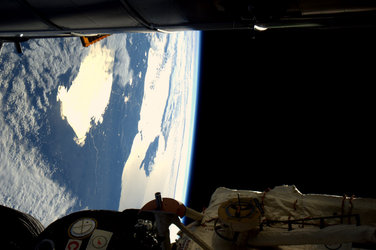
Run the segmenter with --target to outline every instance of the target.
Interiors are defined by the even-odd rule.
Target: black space
[[[375,80],[376,32],[373,28],[329,30],[270,30],[253,35],[251,31],[217,31],[203,32],[200,89],[191,183],[188,206],[199,210],[208,205],[211,195],[217,187],[224,186],[229,188],[257,190],[261,191],[282,184],[294,184],[302,193],[323,193],[341,195],[345,194],[363,197],[376,197],[373,185],[375,178],[374,170],[375,162]]]

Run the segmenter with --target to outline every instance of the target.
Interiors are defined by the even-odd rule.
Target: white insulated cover
[[[204,212],[204,216],[201,222],[190,225],[191,230],[215,249],[236,249],[235,243],[224,240],[215,234],[214,227],[215,220],[218,218],[218,208],[222,203],[239,196],[242,198],[257,198],[262,205],[265,213],[263,218],[259,221],[274,220],[283,221],[307,218],[326,217],[336,215],[360,214],[360,226],[355,226],[356,222],[355,217],[343,217],[343,224],[340,223],[340,219],[328,219],[324,221],[329,225],[322,229],[317,226],[306,225],[303,227],[300,225],[292,225],[293,230],[289,231],[287,224],[280,223],[273,224],[269,226],[264,226],[262,231],[255,236],[248,237],[248,244],[244,247],[247,249],[254,249],[251,247],[264,246],[278,246],[282,249],[351,249],[351,242],[366,243],[376,243],[376,199],[347,197],[317,194],[303,194],[294,186],[278,186],[269,191],[265,192],[242,190],[234,190],[221,187],[216,190],[212,196],[208,207]],[[184,235],[180,240],[178,245],[178,249],[202,249]],[[313,223],[320,223],[316,221]]]

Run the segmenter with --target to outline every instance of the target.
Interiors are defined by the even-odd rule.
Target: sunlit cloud
[[[163,35],[158,39],[155,35],[151,41],[151,46],[147,63],[148,67],[145,76],[144,91],[144,95],[140,112],[140,119],[138,123],[138,129],[139,133],[135,136],[132,146],[131,152],[124,167],[122,179],[122,190],[119,209],[122,210],[131,207],[141,207],[149,197],[152,197],[153,193],[145,198],[145,186],[152,178],[148,178],[145,173],[145,169],[139,167],[141,166],[151,143],[160,135],[162,118],[168,97],[169,91],[169,81],[172,68],[172,57],[163,51],[168,41],[167,36]],[[152,168],[154,163],[147,166]],[[170,168],[170,165],[166,164],[164,166]],[[166,173],[171,173],[171,171],[166,171]],[[163,144],[161,143],[158,148]]]
[[[193,94],[192,89],[195,62],[191,60],[192,48],[195,44],[195,39],[185,33],[177,33],[169,36],[167,41],[167,35],[154,35],[151,40],[151,46],[148,52],[148,67],[145,75],[144,96],[141,108],[138,129],[139,133],[134,138],[130,155],[124,167],[122,179],[122,189],[119,206],[120,211],[126,208],[138,208],[154,197],[154,193],[158,191],[162,192],[163,196],[173,197],[184,202],[185,194],[187,173],[189,166],[189,149],[191,145],[189,141],[191,122],[192,104]],[[154,143],[158,138],[158,145]],[[194,54],[192,59],[198,55]],[[164,180],[162,184],[160,180]]]
[[[127,49],[127,43],[132,44],[132,37],[125,34],[114,34],[107,38],[101,41],[102,45],[112,49],[115,53],[114,60],[114,66],[113,77],[117,85],[123,88],[127,85],[132,85],[133,81],[133,71],[131,65],[131,59]]]
[[[129,96],[125,96],[124,99],[124,103],[127,103],[129,100]]]
[[[50,126],[45,120],[46,114],[51,107],[49,96],[56,89],[59,76],[68,72],[72,75],[76,75],[78,69],[75,67],[86,54],[79,41],[69,38],[64,39],[37,39],[26,42],[30,49],[25,49],[22,57],[14,52],[14,46],[4,45],[0,59],[0,172],[0,204],[7,206],[32,215],[45,226],[72,211],[73,207],[78,206],[79,200],[66,186],[53,178],[54,170],[54,165],[47,161],[42,152],[37,146],[44,133],[49,133]]]
[[[79,72],[76,78],[72,81],[72,86],[68,89],[63,86],[59,86],[57,96],[57,100],[61,102],[61,115],[64,120],[65,118],[74,131],[76,135],[74,139],[77,144],[81,146],[85,144],[86,135],[89,131],[92,125],[98,124],[103,121],[103,115],[109,102],[113,79],[112,71],[114,62],[114,52],[109,49],[102,47],[98,44],[91,47],[89,53],[84,59],[81,64]]]

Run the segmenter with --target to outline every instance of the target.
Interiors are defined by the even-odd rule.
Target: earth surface
[[[0,59],[0,204],[31,214],[46,226],[58,218],[73,212],[85,209],[105,209],[121,211],[128,208],[139,208],[154,197],[155,192],[161,192],[163,197],[171,197],[186,203],[189,186],[198,86],[200,47],[200,32],[182,32],[169,34],[115,34],[87,48],[83,48],[78,38],[30,40],[22,44],[24,54],[17,54],[12,43],[3,45]]]

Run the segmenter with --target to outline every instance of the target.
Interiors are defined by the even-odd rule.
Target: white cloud
[[[114,51],[114,63],[113,78],[116,79],[116,83],[121,87],[125,87],[126,84],[132,84],[133,78],[133,71],[130,66],[130,62],[131,62],[129,54],[126,48],[127,42],[127,34],[114,34],[101,41],[100,43]]]
[[[101,47],[99,44],[95,44],[90,47],[89,54],[83,59],[77,76],[72,83],[72,85],[68,90],[63,86],[58,87],[57,101],[61,101],[61,114],[62,118],[67,120],[70,125],[73,129],[76,135],[75,140],[78,145],[83,146],[85,143],[86,135],[93,124],[97,124],[102,122],[104,113],[109,102],[113,81],[112,72],[114,61],[114,53],[105,47]]]
[[[179,93],[179,95],[170,95],[166,109],[166,113],[164,118],[162,131],[170,131],[166,140],[173,145],[168,144],[167,147],[171,147],[172,152],[174,145],[179,145],[179,149],[174,152],[175,157],[180,161],[175,162],[178,169],[176,174],[174,196],[178,200],[185,202],[187,191],[187,187],[189,176],[194,127],[194,121],[195,117],[198,79],[198,74],[200,39],[200,32],[183,32],[177,41],[176,62],[172,76],[171,93]],[[172,125],[170,117],[174,117]],[[181,138],[178,142],[176,138]]]
[[[55,182],[51,178],[51,174],[49,168],[44,161],[36,148],[27,146],[14,139],[13,131],[5,124],[2,118],[0,118],[0,124],[3,124],[0,133],[0,183],[0,203],[4,205],[32,215],[40,221],[46,226],[58,218],[65,215],[75,204],[76,200],[66,189]]]
[[[31,214],[42,222],[45,226],[59,217],[65,215],[70,208],[75,205],[76,199],[72,195],[67,192],[65,188],[54,182],[51,178],[51,172],[36,148],[31,146],[26,145],[24,137],[30,133],[37,133],[39,127],[36,121],[37,112],[30,104],[24,90],[24,86],[20,83],[13,83],[13,90],[4,105],[0,110],[0,123],[1,127],[0,132],[0,204]],[[1,94],[0,102],[4,103],[4,95]],[[8,114],[12,111],[12,115],[7,115],[4,120],[3,113]]]
[[[49,127],[48,123],[41,123],[46,116],[46,111],[50,106],[49,99],[58,85],[60,76],[67,78],[77,75],[79,62],[86,53],[82,48],[78,39],[44,39],[42,40],[33,40],[23,44],[25,53],[21,56],[14,52],[14,46],[8,43],[4,47],[0,59],[0,184],[0,203],[30,214],[37,218],[46,226],[57,218],[62,216],[71,211],[78,201],[65,187],[53,180],[51,170],[55,166],[50,166],[36,146],[43,143],[41,133],[48,133]],[[42,125],[45,130],[41,131]]]
[[[129,100],[129,96],[125,96],[124,99],[124,103],[127,103]]]
[[[122,189],[119,210],[132,207],[139,208],[148,201],[154,198],[154,192],[161,191],[163,196],[175,198],[184,202],[187,173],[189,166],[191,139],[192,114],[193,82],[193,74],[198,70],[193,68],[193,59],[197,57],[197,54],[192,55],[192,45],[196,46],[190,35],[183,33],[169,34],[169,40],[167,40],[167,35],[155,34],[151,35],[151,47],[149,51],[148,66],[145,78],[144,94],[138,126],[139,132],[134,139],[130,155],[124,167],[122,179]],[[154,161],[153,170],[148,178],[140,167],[150,144],[159,135],[158,149]],[[165,50],[167,41],[169,42],[167,50]]]
[[[139,168],[145,156],[147,150],[151,142],[160,134],[162,117],[168,96],[169,90],[169,79],[172,68],[172,59],[171,54],[165,53],[164,48],[168,40],[166,35],[160,36],[152,36],[151,45],[147,64],[148,66],[145,77],[144,90],[144,96],[140,113],[140,120],[138,124],[138,128],[139,132],[134,139],[130,155],[125,165],[122,180],[122,189],[119,208],[121,210],[131,207],[140,207],[145,203],[145,199],[152,197],[154,192],[144,198],[145,184],[148,180],[145,175],[145,171]],[[158,147],[162,145],[160,143]]]
[[[5,44],[0,57],[0,91],[3,95],[2,104],[3,119],[13,129],[14,135],[17,139],[22,140],[24,136],[32,137],[34,141],[39,141],[39,126],[38,121],[44,118],[49,104],[49,96],[54,92],[60,80],[56,77],[69,73],[68,75],[74,77],[77,73],[80,60],[85,56],[86,51],[78,48],[82,47],[78,40],[70,39],[43,39],[41,40],[32,40],[22,45],[30,47],[25,49],[22,56],[15,53],[13,44]]]

